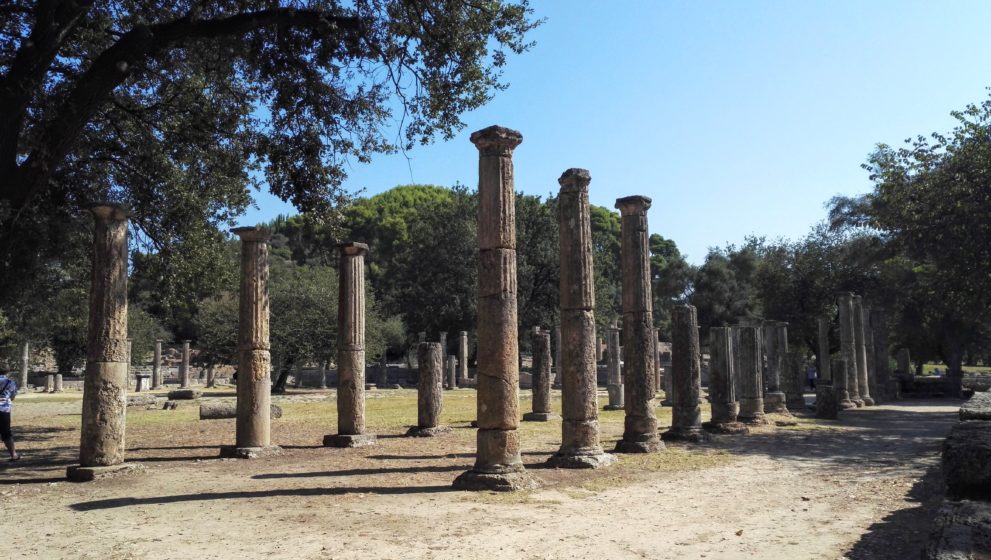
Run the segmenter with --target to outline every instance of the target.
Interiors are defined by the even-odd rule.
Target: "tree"
[[[666,340],[670,340],[671,330],[671,314],[674,305],[685,303],[690,293],[695,273],[694,268],[684,259],[673,240],[666,239],[657,233],[650,235],[649,242],[653,301],[652,301],[655,325],[659,328],[661,336]]]
[[[78,210],[89,201],[109,199],[127,204],[133,211],[134,239],[162,259],[164,271],[190,261],[194,270],[210,262],[210,251],[196,251],[204,245],[220,245],[215,232],[251,203],[250,189],[264,187],[303,211],[325,216],[350,198],[340,188],[349,163],[453,134],[464,126],[460,115],[487,102],[504,84],[499,80],[508,55],[529,49],[525,36],[537,24],[526,1],[486,2],[414,0],[336,0],[191,2],[11,0],[0,8],[0,228],[0,272],[6,301],[19,301],[27,287],[13,282],[61,260],[59,228],[79,226]]]

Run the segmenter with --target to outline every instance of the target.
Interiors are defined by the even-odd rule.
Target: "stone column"
[[[591,180],[588,170],[573,168],[564,172],[559,179],[560,189],[558,201],[559,218],[560,272],[559,282],[561,327],[559,370],[561,374],[562,392],[562,445],[558,452],[547,461],[550,466],[561,468],[599,468],[615,461],[615,457],[604,452],[600,444],[597,405],[597,364],[600,347],[596,332],[594,313],[594,275],[588,187]]]
[[[735,364],[733,349],[733,329],[728,327],[711,327],[710,334],[709,395],[711,403],[711,421],[703,425],[706,430],[714,433],[733,434],[744,434],[749,432],[748,428],[742,423],[738,421],[739,405],[737,398]]]
[[[671,371],[670,365],[667,365],[662,373],[661,382],[664,393],[664,399],[659,403],[663,406],[672,406],[671,396],[673,392],[671,384]]]
[[[897,369],[900,374],[911,374],[911,363],[910,350],[907,348],[902,348],[898,350],[897,359]]]
[[[457,358],[454,354],[448,356],[447,361],[447,389],[452,390],[457,389]]]
[[[847,365],[847,371],[845,388],[848,394],[848,400],[856,406],[865,406],[860,397],[858,382],[855,337],[855,324],[853,302],[853,294],[849,292],[841,292],[836,295],[839,315],[841,346],[841,359],[845,360]],[[848,404],[841,399],[840,406],[847,409]],[[836,387],[841,386],[837,382]]]
[[[822,419],[837,419],[840,408],[839,401],[839,393],[832,384],[827,381],[820,380],[817,384],[816,390],[815,413],[815,417]],[[837,377],[841,375],[845,377],[846,361],[838,358],[838,360],[831,360],[830,369]]]
[[[866,352],[866,365],[868,386],[870,395],[875,404],[880,404],[883,400],[883,391],[879,389],[876,368],[876,355],[874,336],[874,328],[871,321],[873,316],[871,308],[864,306],[863,313],[864,341]]]
[[[441,345],[443,357],[448,355],[447,346],[447,332],[439,332],[439,341]]]
[[[479,276],[477,386],[477,452],[475,466],[455,479],[454,486],[459,489],[508,491],[536,487],[536,482],[527,475],[520,456],[519,413],[519,348],[518,343],[516,233],[512,153],[522,140],[520,132],[494,126],[472,133],[471,140],[480,152],[478,199]]]
[[[180,385],[180,388],[190,388],[190,340],[182,340],[182,347],[181,361],[178,373]]]
[[[625,417],[624,436],[617,444],[616,452],[653,452],[664,448],[658,437],[653,396],[654,355],[656,342],[653,338],[653,320],[647,213],[651,205],[651,199],[643,196],[632,196],[618,199],[615,206],[621,211],[621,222],[622,306],[623,310],[623,372]]]
[[[54,376],[53,383],[53,389],[52,387],[53,392],[58,393],[63,392],[63,374],[56,372]]]
[[[595,343],[595,353],[596,363],[602,362],[603,357],[603,342],[600,338],[596,338]]]
[[[826,383],[833,384],[833,380],[831,370],[831,355],[829,341],[830,320],[824,316],[817,319],[818,325],[817,373],[818,377],[817,385],[820,383]]]
[[[875,403],[870,395],[868,364],[865,334],[865,326],[864,321],[865,317],[862,296],[856,295],[853,299],[854,338],[858,393],[865,406],[871,406]]]
[[[806,410],[806,404],[804,394],[804,386],[807,379],[806,366],[802,353],[795,351],[790,351],[785,355],[783,375],[790,381],[784,388],[787,398],[786,405],[791,411],[802,412]]]
[[[458,386],[467,387],[469,378],[468,367],[468,331],[460,331],[459,335],[458,356],[458,375],[459,379]]]
[[[652,336],[654,349],[654,362],[653,385],[653,394],[655,398],[661,390],[661,373],[660,360],[659,329],[654,327]]]
[[[550,346],[551,340],[550,333],[546,331],[534,333],[532,342],[533,350],[532,383],[532,412],[523,415],[523,421],[547,421],[558,416],[551,414],[550,398],[551,382],[551,350]]]
[[[50,373],[46,375],[45,390],[44,392],[49,393],[53,393],[55,390],[54,378],[54,374]]]
[[[607,381],[608,403],[605,407],[606,410],[621,410],[625,408],[624,403],[624,394],[621,359],[620,342],[620,330],[614,326],[607,329],[607,350],[608,355],[607,364]]]
[[[897,385],[892,378],[889,357],[888,328],[886,314],[883,309],[878,308],[871,311],[872,336],[874,343],[875,354],[874,352],[875,373],[879,387],[888,400],[893,400],[897,398]]]
[[[236,442],[234,446],[222,446],[220,451],[221,457],[252,458],[279,453],[280,449],[270,442],[271,422],[271,364],[269,330],[269,291],[268,241],[272,234],[267,230],[255,227],[242,227],[231,230],[241,239],[241,258],[238,339],[238,350],[239,354],[237,392]]]
[[[82,405],[80,448],[80,465],[67,467],[67,479],[77,482],[89,481],[106,472],[129,468],[124,465],[126,413],[127,372],[127,264],[128,260],[127,231],[128,214],[120,205],[98,204],[89,208],[95,219],[88,333],[87,360]]]
[[[19,376],[17,381],[19,390],[25,391],[28,384],[29,363],[30,351],[30,342],[24,342],[22,346],[21,362],[20,367]]]
[[[451,432],[451,427],[440,425],[440,416],[442,412],[443,398],[442,394],[443,360],[442,348],[440,343],[425,343],[419,343],[417,351],[418,371],[418,415],[417,426],[411,427],[407,432],[407,437],[432,437]]]
[[[737,345],[733,350],[738,370],[740,405],[738,420],[748,424],[767,424],[764,407],[763,394],[763,378],[761,364],[762,355],[761,342],[759,334],[760,327],[754,326],[739,326],[734,328],[734,341]]]
[[[553,387],[558,389],[561,387],[562,379],[562,368],[561,331],[561,327],[557,326],[554,330],[554,338],[553,342],[554,346],[554,374]]]
[[[781,389],[781,376],[784,363],[784,356],[787,352],[787,339],[786,335],[787,323],[776,321],[766,321],[763,328],[763,336],[767,362],[767,374],[765,379],[768,383],[764,398],[765,412],[772,413],[787,414],[786,395]],[[783,339],[786,347],[781,347]],[[785,336],[780,336],[783,329]]]
[[[216,386],[215,377],[215,368],[214,364],[210,364],[207,366],[206,379],[206,384],[208,388],[213,388]]]
[[[162,353],[162,341],[157,339],[155,340],[154,353],[152,368],[152,389],[160,389],[162,385],[161,355]]]
[[[672,317],[672,424],[670,429],[663,434],[663,440],[668,441],[674,440],[700,442],[706,439],[702,429],[700,400],[701,384],[700,348],[696,308],[690,305],[678,305],[673,308]]]
[[[127,374],[129,382],[132,377],[133,366],[132,357],[132,349],[133,339],[129,337],[126,342],[127,362],[127,367],[128,371]],[[136,387],[136,381],[135,384]]]
[[[386,355],[383,351],[382,357],[381,355],[378,371],[378,377],[377,384],[378,388],[387,388],[391,387],[389,381]]]
[[[324,446],[352,448],[376,444],[376,436],[365,432],[365,285],[364,262],[368,247],[365,243],[347,242],[338,245],[339,252],[339,286],[337,336],[338,389],[337,394],[338,434],[324,436]]]

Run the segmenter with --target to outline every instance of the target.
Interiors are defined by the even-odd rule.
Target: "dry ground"
[[[795,427],[762,429],[746,437],[725,436],[705,446],[669,445],[665,452],[649,456],[622,456],[619,465],[593,472],[540,468],[559,440],[560,422],[522,424],[527,467],[544,485],[536,492],[509,495],[453,491],[450,482],[473,462],[474,391],[445,391],[445,421],[457,428],[451,437],[411,440],[399,436],[417,419],[415,390],[370,391],[367,406],[369,428],[380,435],[379,445],[352,451],[319,447],[322,436],[335,430],[334,391],[297,391],[277,399],[286,415],[273,423],[273,441],[286,448],[283,456],[253,461],[219,460],[216,447],[233,441],[234,420],[199,422],[195,403],[184,403],[177,411],[130,409],[128,413],[128,458],[142,467],[137,473],[85,484],[64,482],[64,469],[77,455],[80,394],[24,395],[15,402],[15,424],[25,461],[0,467],[0,532],[9,558],[153,558],[157,559],[258,558],[318,559],[373,558],[526,558],[663,558],[900,559],[917,557],[941,492],[938,469],[938,445],[953,423],[959,403],[950,401],[908,401],[844,414],[840,422],[803,420]],[[611,447],[622,432],[622,412],[602,412],[603,445]],[[670,409],[658,409],[661,425],[670,422]],[[213,391],[207,397],[231,398],[231,392]],[[530,407],[525,392],[521,409]]]

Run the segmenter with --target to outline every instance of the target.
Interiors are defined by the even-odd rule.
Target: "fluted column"
[[[766,321],[763,326],[763,338],[767,362],[766,381],[764,400],[765,412],[787,414],[786,395],[781,388],[781,377],[784,361],[784,357],[788,349],[782,347],[782,339],[787,345],[787,338],[781,336],[779,330],[787,328],[787,323],[776,321]]]
[[[127,229],[128,214],[121,205],[99,204],[88,208],[95,218],[88,332],[87,359],[82,404],[80,447],[80,465],[68,467],[67,474],[69,480],[80,482],[91,480],[103,473],[124,468],[126,415],[127,371],[127,264],[128,260]]]
[[[156,338],[154,348],[154,354],[152,368],[152,389],[160,389],[162,385],[161,354],[162,356],[162,341],[157,339]]]
[[[853,294],[849,292],[842,292],[837,294],[837,300],[840,328],[841,350],[841,356],[846,362],[846,388],[849,396],[848,400],[856,406],[863,406],[865,402],[860,398],[859,385],[859,380],[857,372],[857,355],[855,339],[855,313],[853,305]],[[840,404],[841,408],[847,408],[848,404],[841,400]]]
[[[559,179],[560,189],[558,201],[559,214],[561,339],[559,367],[562,379],[562,446],[548,462],[551,466],[562,468],[599,468],[612,462],[616,459],[603,451],[600,443],[597,404],[597,338],[594,313],[594,277],[588,189],[591,179],[588,170],[573,168],[564,172]]]
[[[180,388],[190,388],[190,340],[182,340],[181,361],[178,374],[179,376]]]
[[[701,357],[696,308],[690,305],[678,305],[672,309],[672,426],[662,435],[665,441],[676,440],[698,442],[706,440],[705,434],[702,430],[700,399],[701,393],[701,376],[700,357]]]
[[[761,364],[762,355],[761,338],[759,333],[760,327],[745,325],[734,327],[734,340],[736,344],[734,348],[735,362],[738,367],[740,405],[738,420],[748,424],[762,424],[767,422],[765,414],[763,396],[763,378]]]
[[[478,226],[479,248],[478,356],[477,361],[477,442],[476,461],[472,469],[460,475],[454,482],[455,488],[477,490],[514,490],[535,487],[536,483],[526,473],[520,456],[519,413],[519,352],[518,341],[515,194],[513,176],[512,153],[522,140],[521,133],[502,127],[494,126],[472,133],[471,140],[479,151]]]
[[[323,445],[335,447],[362,447],[376,443],[376,436],[365,432],[365,287],[364,262],[368,247],[365,243],[347,242],[339,245],[339,264],[337,342],[338,387],[337,396],[338,434],[325,436]]]
[[[17,381],[19,390],[25,391],[28,383],[29,364],[30,352],[30,343],[25,341],[22,345],[22,350],[20,368],[18,379]]]
[[[853,298],[854,349],[856,364],[858,393],[865,406],[871,406],[875,404],[870,394],[870,389],[867,354],[864,318],[865,320],[865,311],[863,305],[862,296],[856,294]]]
[[[622,304],[623,312],[623,351],[625,423],[623,439],[618,442],[616,452],[653,452],[664,448],[658,437],[653,396],[654,351],[651,282],[649,255],[649,235],[647,223],[647,212],[651,205],[651,199],[643,196],[632,196],[618,199],[615,206],[621,211]]]
[[[468,366],[468,331],[460,331],[459,335],[458,356],[458,386],[467,387],[469,379]]]
[[[624,394],[621,359],[620,330],[613,325],[607,331],[606,349],[608,354],[607,363],[607,386],[608,402],[604,409],[608,410],[622,410],[625,408],[624,403]]]
[[[660,355],[659,332],[659,328],[654,328],[652,335],[654,351],[654,365],[653,380],[652,393],[655,399],[661,390]]]
[[[269,325],[269,290],[268,241],[272,234],[267,230],[255,227],[241,227],[231,230],[241,239],[241,262],[238,337],[239,362],[238,367],[236,437],[235,446],[221,446],[221,457],[253,458],[278,452],[279,448],[270,444],[271,367]]]
[[[729,327],[711,327],[710,332],[709,394],[711,405],[711,421],[703,425],[705,429],[714,433],[722,433],[741,434],[749,431],[745,425],[738,421],[739,407],[737,396],[735,362],[733,347],[733,329]]]

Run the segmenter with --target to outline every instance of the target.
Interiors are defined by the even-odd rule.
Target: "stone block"
[[[959,414],[961,421],[970,420],[991,420],[991,393],[987,392],[975,392],[973,396],[960,407]]]
[[[923,560],[975,560],[991,558],[991,503],[965,500],[960,501],[945,501],[936,516],[929,540],[922,554]]]
[[[195,400],[202,397],[202,391],[195,389],[176,389],[178,390],[173,390],[168,393],[168,400]]]
[[[944,442],[942,459],[943,473],[948,495],[958,498],[975,498],[986,499],[991,498],[991,421],[977,420],[969,420],[957,424]]]

